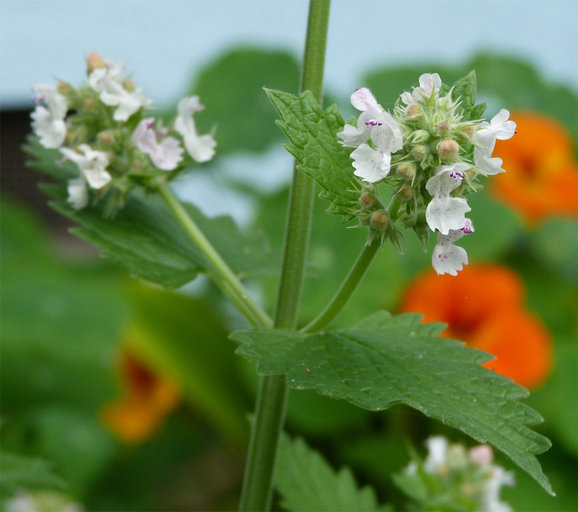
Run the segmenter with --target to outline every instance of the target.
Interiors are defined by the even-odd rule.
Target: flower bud
[[[370,227],[375,230],[381,231],[385,231],[389,226],[390,222],[388,214],[384,210],[375,212],[371,215],[370,222]]]
[[[115,141],[114,137],[112,133],[107,131],[103,131],[98,133],[97,138],[99,144],[104,147],[110,147]]]
[[[359,198],[359,203],[363,209],[368,209],[373,205],[375,201],[374,197],[371,193],[367,192],[363,192]]]
[[[403,200],[408,201],[412,199],[414,195],[413,188],[410,186],[403,186],[397,190],[397,193]]]
[[[413,142],[418,144],[421,143],[426,142],[428,141],[430,137],[430,133],[426,130],[416,130],[412,133],[411,137]]]
[[[443,159],[449,160],[454,158],[458,155],[460,147],[455,140],[449,139],[445,139],[440,142],[437,149],[439,156]]]
[[[124,80],[122,85],[125,90],[129,92],[133,92],[136,88],[136,87],[133,81],[129,78],[128,78]]]
[[[371,228],[380,231],[384,231],[388,228],[389,224],[389,215],[382,210],[372,214],[369,220],[369,224]]]
[[[447,120],[443,120],[445,121],[441,121],[436,124],[436,129],[440,135],[445,135],[449,133],[450,129],[451,129],[450,124]]]
[[[96,111],[98,106],[98,103],[96,99],[92,98],[86,98],[83,105],[83,109],[87,112],[92,113]]]
[[[404,180],[411,181],[415,177],[416,171],[415,165],[408,163],[400,164],[396,169],[396,175],[401,178],[406,179]]]
[[[464,174],[467,180],[471,182],[471,181],[475,179],[478,173],[472,168],[465,170]]]
[[[406,116],[409,117],[413,117],[420,114],[422,112],[421,111],[420,107],[416,104],[411,104],[407,107],[406,112]]]
[[[412,155],[417,161],[421,161],[423,160],[428,156],[429,152],[429,147],[426,145],[419,144],[412,147],[411,151]]]
[[[98,54],[94,52],[92,52],[87,59],[87,68],[89,72],[99,68],[105,68],[107,65],[105,60]]]
[[[58,84],[57,89],[60,94],[65,95],[71,92],[72,88],[68,83],[60,81]]]
[[[472,125],[467,125],[462,128],[462,132],[469,137],[471,137],[474,135],[475,131],[475,127]]]

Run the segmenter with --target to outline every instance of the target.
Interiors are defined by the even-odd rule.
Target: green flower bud
[[[395,229],[393,229],[389,235],[392,244],[399,253],[402,254],[404,253],[405,245],[403,234],[399,230]]]
[[[401,178],[406,179],[404,180],[411,181],[415,177],[416,171],[416,166],[411,163],[405,163],[399,165],[396,169],[396,175]]]
[[[129,92],[133,92],[136,88],[136,87],[133,81],[129,78],[128,78],[124,80],[122,85],[125,90]]]
[[[475,127],[472,125],[466,125],[461,130],[466,136],[471,137],[474,135],[475,131]]]
[[[412,156],[418,161],[422,161],[423,160],[428,156],[430,151],[428,145],[418,144],[411,149]]]
[[[66,95],[72,91],[72,88],[68,83],[60,81],[58,84],[57,89],[60,94],[65,95]]]
[[[459,153],[460,148],[457,142],[451,139],[446,139],[441,141],[438,145],[437,150],[439,155],[441,159],[449,160],[454,159]]]
[[[96,99],[92,98],[86,98],[83,104],[83,109],[87,112],[92,113],[96,111],[98,107],[98,102]]]
[[[446,120],[439,122],[436,124],[436,128],[437,132],[441,135],[446,135],[450,132],[451,126],[450,128],[450,123]]]
[[[430,138],[430,133],[426,130],[415,130],[412,134],[411,138],[414,143],[421,144],[419,143],[427,142]]]

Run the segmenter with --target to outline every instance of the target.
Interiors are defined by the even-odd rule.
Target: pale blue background
[[[83,77],[83,60],[92,50],[110,58],[122,58],[135,79],[158,104],[167,104],[182,95],[194,70],[224,50],[237,43],[252,43],[290,50],[297,56],[302,55],[308,4],[305,0],[0,0],[0,108],[26,105],[31,99],[31,84],[49,81],[58,76],[77,84]],[[479,49],[490,49],[522,56],[539,66],[545,74],[555,80],[573,84],[578,84],[577,47],[578,1],[484,0],[417,1],[413,0],[333,0],[327,54],[326,81],[333,91],[344,94],[358,86],[358,77],[374,63],[439,60],[451,63],[463,60]]]

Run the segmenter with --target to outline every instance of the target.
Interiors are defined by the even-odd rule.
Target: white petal
[[[451,165],[442,165],[436,170],[436,174],[431,177],[426,184],[426,188],[432,197],[440,198],[449,194],[462,183],[463,176],[463,172],[472,167],[468,164],[459,162]]]
[[[345,124],[343,131],[337,133],[337,136],[342,139],[341,144],[345,147],[353,147],[357,148],[361,144],[367,141],[370,135],[370,129],[361,130],[349,124]]]
[[[197,133],[193,117],[193,112],[200,110],[194,106],[198,105],[198,97],[192,97],[181,100],[179,104],[179,114],[176,119],[174,125],[175,130],[183,136],[185,148],[192,158],[201,163],[211,160],[215,153],[216,142],[210,134],[199,136]]]
[[[505,171],[502,167],[503,161],[500,157],[491,157],[493,148],[489,150],[487,148],[476,146],[474,149],[474,163],[479,171],[486,175],[494,175]]]
[[[509,111],[505,109],[501,109],[492,119],[490,122],[490,126],[494,137],[499,140],[506,140],[510,138],[514,135],[516,127],[516,123],[513,121],[508,121],[510,115]]]
[[[428,225],[432,231],[438,231],[444,235],[448,235],[450,230],[459,230],[465,225],[465,214],[471,210],[465,199],[446,196],[440,199],[436,197],[429,203],[426,209],[426,220]]]
[[[455,276],[457,272],[462,270],[464,265],[468,263],[468,259],[466,251],[461,247],[453,245],[450,241],[445,240],[442,235],[438,235],[438,242],[435,247],[432,256],[432,266],[438,275],[447,274]],[[440,242],[440,237],[442,238]]]
[[[362,144],[350,154],[354,160],[353,165],[355,169],[354,174],[366,182],[373,183],[379,181],[389,174],[391,157],[389,154],[376,150],[366,144]]]
[[[162,170],[174,170],[182,159],[182,154],[184,151],[178,140],[173,137],[165,137],[160,144],[158,144],[154,153],[150,155],[152,160],[157,167]]]
[[[193,137],[189,137],[184,139],[186,149],[193,159],[200,163],[206,162],[211,160],[215,154],[215,147],[218,145],[211,135],[205,134],[205,135]]]
[[[68,193],[68,197],[67,202],[72,205],[73,208],[78,210],[83,208],[87,205],[88,201],[88,193],[86,181],[82,177],[77,179],[69,180],[67,188]]]
[[[66,123],[61,119],[55,118],[48,109],[39,104],[31,115],[32,121],[32,128],[34,132],[39,138],[41,144],[47,148],[59,148],[64,142],[66,135]]]
[[[369,89],[365,88],[358,88],[351,96],[351,104],[357,109],[361,111],[365,111],[371,109],[378,110],[378,111],[382,110],[381,106],[377,102],[375,98]]]
[[[397,122],[390,114],[385,112],[381,114],[377,120],[379,123],[371,128],[371,137],[377,149],[386,153],[392,153],[400,150],[403,146],[403,139],[400,125]]]
[[[447,439],[441,436],[430,437],[426,442],[428,449],[428,455],[424,464],[424,468],[429,474],[434,473],[441,467],[445,466],[447,459],[448,443]]]

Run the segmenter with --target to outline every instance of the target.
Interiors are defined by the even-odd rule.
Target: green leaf
[[[263,86],[285,90],[298,90],[300,71],[295,58],[285,51],[266,51],[255,48],[243,48],[230,51],[211,63],[201,71],[195,84],[188,93],[199,95],[202,103],[206,106],[205,112],[195,118],[201,133],[208,131],[216,124],[216,135],[218,155],[222,155],[234,151],[249,151],[260,152],[281,138],[278,131],[271,129],[275,119],[275,114],[263,92]]]
[[[489,442],[509,457],[551,493],[551,487],[534,455],[545,452],[551,445],[547,439],[527,427],[543,421],[539,414],[518,400],[527,396],[528,392],[508,379],[479,366],[492,358],[489,354],[467,348],[461,342],[436,337],[444,326],[437,324],[420,324],[420,315],[409,314],[393,317],[382,311],[369,317],[350,329],[313,334],[262,329],[234,332],[231,337],[240,344],[238,354],[258,361],[258,372],[264,375],[285,374],[290,387],[297,389],[314,389],[327,396],[347,400],[360,407],[372,410],[383,410],[396,403],[404,403],[469,435],[479,442]]]
[[[298,97],[286,92],[266,89],[267,94],[278,111],[281,118],[278,124],[288,137],[292,144],[285,146],[298,162],[297,168],[315,180],[322,187],[321,198],[328,200],[331,204],[327,211],[331,214],[343,216],[343,222],[347,222],[353,218],[353,213],[358,207],[358,200],[361,188],[359,181],[354,177],[352,162],[350,156],[351,150],[338,143],[337,133],[343,129],[344,122],[335,104],[323,111],[310,91],[306,91]]]
[[[456,101],[460,100],[462,107],[468,118],[470,118],[469,113],[475,105],[477,92],[476,77],[476,73],[474,69],[465,76],[456,81],[452,90],[452,98]]]
[[[98,205],[76,210],[66,201],[67,193],[64,185],[42,186],[44,191],[55,199],[50,205],[65,216],[79,223],[81,227],[72,230],[75,234],[98,247],[103,255],[126,267],[131,274],[170,288],[179,287],[191,281],[208,267],[206,259],[191,240],[160,197],[135,190],[129,197],[123,209],[113,219],[105,218],[102,206]],[[226,216],[207,218],[194,206],[184,203],[186,210],[218,251],[240,277],[274,272],[278,265],[263,235],[259,233],[245,237],[231,218]],[[54,162],[58,155],[51,151],[42,150],[37,143],[32,143],[25,148],[34,159],[30,165],[63,181],[70,177],[66,167],[60,167]]]
[[[42,459],[27,457],[4,451],[0,452],[2,463],[2,471],[0,475],[0,494],[3,499],[13,495],[19,491],[42,490],[60,490],[64,488],[65,484],[61,478],[57,476],[48,462]]]
[[[275,487],[281,495],[281,506],[289,511],[298,512],[308,510],[334,512],[379,512],[384,512],[390,508],[378,504],[374,491],[371,487],[358,488],[350,468],[342,468],[338,473],[324,460],[320,453],[313,450],[301,439],[290,440],[287,436],[281,436],[279,451],[275,474]]]

